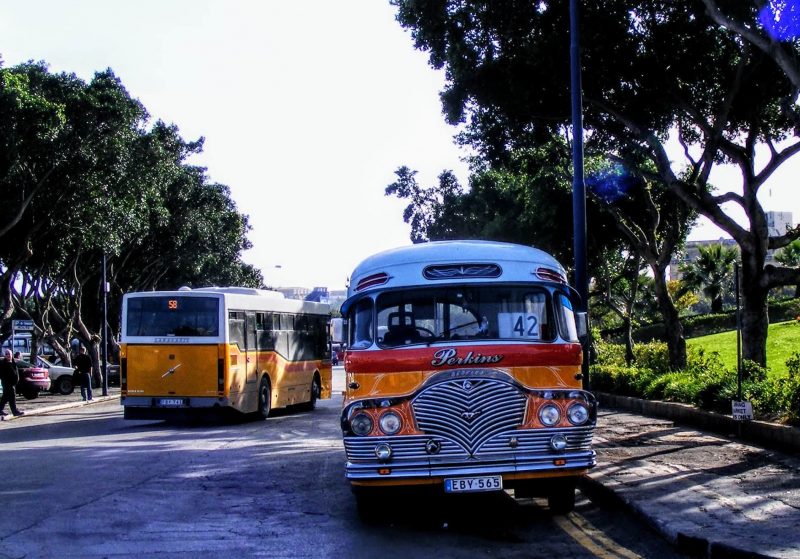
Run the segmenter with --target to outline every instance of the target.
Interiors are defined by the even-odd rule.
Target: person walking
[[[13,415],[16,416],[24,415],[24,412],[18,409],[16,403],[16,386],[19,381],[19,373],[17,365],[13,359],[11,350],[7,348],[4,352],[4,359],[0,361],[0,382],[2,383],[3,393],[0,399],[0,416],[5,416],[8,414],[3,409],[7,402]]]
[[[80,344],[79,348],[79,352],[73,363],[77,371],[81,389],[81,395],[84,401],[92,401],[92,374],[93,366],[91,358],[88,355],[84,346]]]

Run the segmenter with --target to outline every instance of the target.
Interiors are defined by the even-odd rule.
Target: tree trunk
[[[742,246],[741,256],[742,260],[742,273],[741,282],[742,304],[741,318],[742,334],[742,358],[757,363],[763,367],[767,366],[766,349],[769,322],[768,313],[768,288],[762,286],[764,263],[764,257],[759,255],[761,251],[751,251]]]
[[[654,275],[654,286],[658,305],[665,324],[669,358],[669,367],[673,370],[679,370],[685,368],[687,363],[686,344],[683,334],[683,330],[678,311],[675,307],[667,288],[667,284],[664,270],[651,265]]]
[[[634,359],[633,346],[634,345],[632,335],[632,322],[629,316],[623,317],[623,322],[625,345],[625,357],[626,363],[629,367],[633,363]]]

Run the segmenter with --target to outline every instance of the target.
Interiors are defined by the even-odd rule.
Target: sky
[[[410,227],[401,219],[406,202],[384,194],[385,187],[395,180],[394,171],[403,164],[415,169],[421,185],[432,185],[443,170],[452,170],[464,185],[467,181],[466,153],[454,144],[455,128],[444,123],[439,96],[445,76],[429,67],[426,54],[414,49],[410,35],[394,20],[395,10],[387,0],[139,0],[132,2],[105,0],[0,0],[0,55],[7,67],[29,60],[45,60],[53,72],[73,72],[87,81],[97,72],[111,67],[133,97],[141,101],[153,118],[177,125],[184,140],[205,139],[204,152],[191,161],[206,168],[210,180],[227,185],[239,211],[249,216],[253,248],[243,254],[244,261],[260,268],[267,284],[276,287],[323,287],[343,289],[355,265],[375,252],[409,244]],[[792,211],[795,223],[800,220],[800,156],[790,165],[784,166],[761,191],[760,198],[765,210]],[[715,239],[726,235],[703,218],[689,239]],[[711,179],[725,189],[738,187],[736,173],[720,171]]]
[[[227,185],[239,211],[249,216],[253,248],[243,253],[243,260],[261,269],[268,285],[343,288],[355,265],[375,252],[409,244],[410,227],[401,219],[406,202],[384,194],[385,187],[396,179],[394,171],[403,164],[418,171],[420,184],[434,184],[442,170],[452,169],[463,183],[468,178],[464,152],[453,143],[455,128],[444,123],[438,94],[444,83],[444,74],[429,67],[426,54],[414,49],[412,39],[394,19],[395,10],[387,0],[303,0],[139,0],[132,2],[101,0],[0,0],[0,54],[6,67],[30,60],[45,60],[53,72],[73,72],[85,80],[110,66],[133,97],[140,100],[153,117],[177,125],[184,140],[205,137],[204,153],[191,161],[207,168],[210,180]]]

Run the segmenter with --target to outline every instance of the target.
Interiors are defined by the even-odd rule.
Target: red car
[[[17,394],[21,395],[27,399],[34,399],[38,397],[39,392],[50,390],[51,382],[48,370],[45,368],[35,366],[28,362],[20,360],[16,360],[18,367],[20,379],[16,387]]]

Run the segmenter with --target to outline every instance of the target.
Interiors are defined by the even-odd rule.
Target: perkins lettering
[[[488,364],[495,364],[499,362],[503,359],[504,355],[484,355],[470,351],[464,356],[460,358],[457,354],[457,350],[453,348],[445,348],[435,352],[431,364],[433,367],[448,366],[479,365]]]

